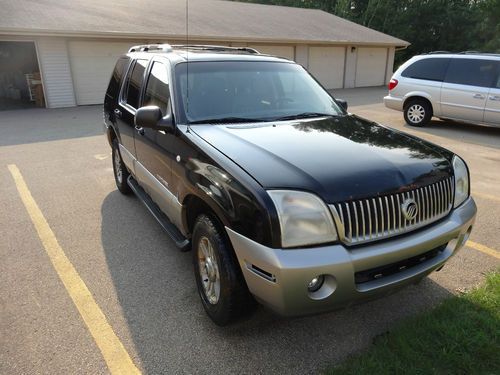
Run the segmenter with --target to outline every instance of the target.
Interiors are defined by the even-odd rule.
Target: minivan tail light
[[[395,79],[391,79],[389,83],[388,82],[388,87],[389,91],[393,89],[397,86],[398,82],[399,81]]]

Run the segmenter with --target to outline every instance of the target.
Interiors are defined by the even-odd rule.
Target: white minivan
[[[394,74],[388,85],[389,93],[384,99],[385,106],[392,109],[403,111],[405,120],[410,126],[424,126],[434,117],[492,126],[500,127],[500,54],[461,53],[457,54],[445,53],[431,53],[413,57],[401,66]]]

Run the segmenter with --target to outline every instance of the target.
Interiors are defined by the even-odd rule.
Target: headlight
[[[467,168],[465,163],[459,156],[454,156],[453,160],[453,164],[455,184],[455,191],[454,208],[458,207],[461,204],[468,198],[469,194],[469,176]]]
[[[268,191],[268,192],[274,203],[278,212],[281,230],[282,247],[293,247],[331,242],[337,240],[337,235],[330,211],[323,201],[313,194],[299,191],[275,190]]]

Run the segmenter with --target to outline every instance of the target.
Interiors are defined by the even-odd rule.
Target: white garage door
[[[309,47],[309,72],[327,89],[343,88],[343,81],[345,66],[345,47]]]
[[[292,46],[267,45],[248,45],[249,48],[253,48],[263,54],[267,54],[285,58],[287,59],[294,60],[295,58],[294,47]]]
[[[99,104],[103,102],[104,98],[111,74],[118,57],[127,52],[133,43],[113,42],[95,42],[73,41],[69,43],[69,52],[71,68],[77,105]]]
[[[387,48],[368,48],[362,47],[358,49],[357,55],[355,87],[378,86],[385,84],[386,65],[387,59]]]

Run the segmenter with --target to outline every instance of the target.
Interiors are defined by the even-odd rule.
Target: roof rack
[[[155,44],[139,45],[131,47],[128,52],[128,53],[135,52],[153,52],[157,51],[170,52],[172,51],[172,46],[169,44],[165,44],[157,43]]]
[[[500,56],[500,54],[496,53],[491,53],[475,51],[463,51],[458,53],[458,54],[475,55],[493,56]]]
[[[452,52],[446,51],[432,51],[427,53],[428,55],[437,54],[452,54]]]
[[[440,51],[432,51],[425,54],[429,55],[440,54],[469,55],[492,56],[496,57],[500,56],[500,54],[494,53],[490,53],[475,51],[464,51],[458,52]]]
[[[247,47],[234,47],[214,45],[192,45],[188,44],[186,45],[172,45],[172,47],[181,49],[182,48],[199,50],[216,51],[222,52],[223,51],[240,51],[247,52],[253,54],[259,54],[259,52],[255,49]]]

